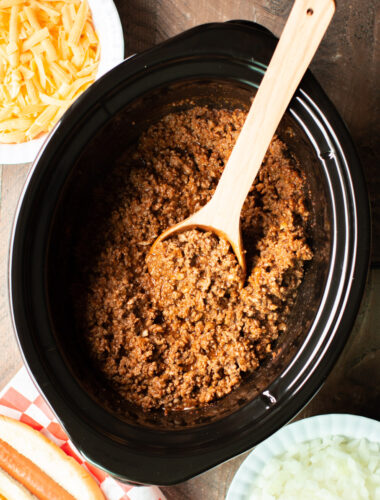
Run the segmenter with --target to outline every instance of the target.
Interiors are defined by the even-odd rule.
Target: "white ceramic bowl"
[[[285,453],[292,445],[314,439],[335,435],[343,436],[354,439],[366,438],[370,441],[380,443],[380,422],[360,416],[345,414],[327,414],[300,420],[286,426],[261,443],[252,451],[241,465],[233,479],[227,494],[226,500],[247,500],[252,492],[255,483],[268,461],[274,457]]]
[[[97,79],[124,60],[124,40],[122,28],[119,16],[115,5],[112,0],[88,0],[96,30],[100,41],[101,51],[98,72],[95,79]],[[31,162],[36,158],[37,154],[48,135],[46,135],[38,139],[18,144],[0,144],[0,164],[15,164]]]

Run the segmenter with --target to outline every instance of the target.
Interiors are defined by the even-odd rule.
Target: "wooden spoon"
[[[295,0],[293,7],[276,48],[235,145],[212,198],[208,203],[190,217],[166,230],[156,239],[151,248],[151,253],[157,243],[178,232],[197,227],[208,230],[229,241],[245,276],[246,266],[240,227],[240,215],[243,204],[261,165],[270,142],[285,111],[316,51],[335,12],[335,0]]]

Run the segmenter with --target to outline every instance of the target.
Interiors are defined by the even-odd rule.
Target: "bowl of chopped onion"
[[[356,415],[342,414],[327,414],[300,420],[284,427],[254,449],[240,466],[229,488],[226,500],[296,500],[300,499],[315,500],[380,500],[380,422]]]
[[[112,0],[58,0],[53,2],[45,0],[0,0],[0,163],[23,163],[33,161],[49,133],[74,101],[97,79],[124,59],[124,41],[120,20],[115,6]]]

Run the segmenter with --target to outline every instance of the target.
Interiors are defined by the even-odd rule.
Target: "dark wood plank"
[[[140,52],[152,46],[156,43],[157,7],[155,0],[118,0],[116,3],[123,27],[125,43],[125,52],[126,56]]]

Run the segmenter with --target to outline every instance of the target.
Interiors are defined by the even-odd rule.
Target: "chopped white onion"
[[[248,500],[380,500],[380,446],[365,439],[349,439],[338,435],[321,439],[316,439],[296,445],[283,454],[270,460],[259,476],[250,495]]]

